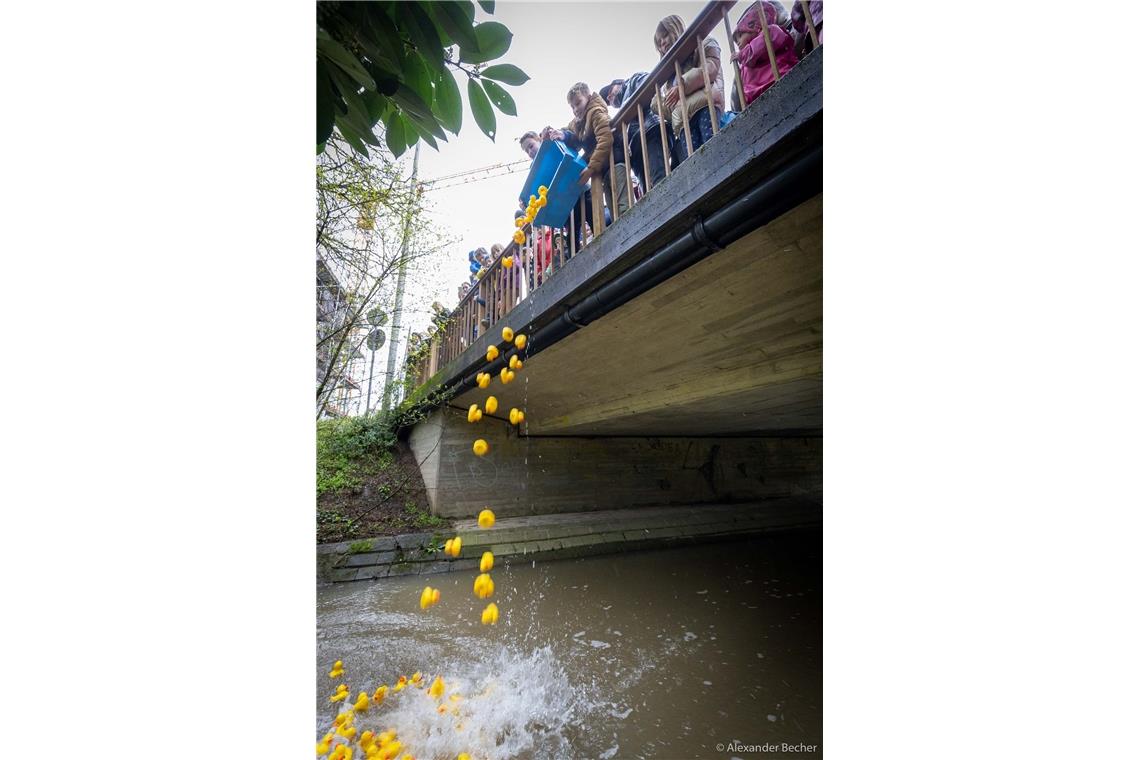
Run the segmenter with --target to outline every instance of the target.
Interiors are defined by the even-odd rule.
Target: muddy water
[[[813,531],[776,534],[753,540],[547,563],[515,562],[492,571],[501,618],[497,626],[481,626],[480,613],[486,603],[472,594],[473,571],[326,586],[318,590],[317,734],[324,735],[336,710],[327,700],[337,682],[347,681],[353,696],[421,670],[426,684],[439,673],[448,691],[438,703],[424,689],[406,688],[360,718],[359,728],[396,729],[407,750],[419,760],[450,758],[467,751],[475,759],[536,758],[676,758],[821,757],[821,533]],[[442,590],[441,603],[426,611],[418,609],[420,592],[427,583]],[[337,658],[349,669],[345,677],[332,682],[326,672]]]

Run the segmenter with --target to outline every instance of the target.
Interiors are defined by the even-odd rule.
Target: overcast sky
[[[705,4],[701,2],[626,2],[580,3],[498,2],[491,17],[476,6],[477,21],[492,19],[502,22],[515,34],[509,51],[499,62],[517,64],[531,79],[521,87],[508,87],[517,105],[517,118],[496,112],[498,133],[493,143],[476,126],[466,102],[466,76],[457,77],[464,100],[463,129],[437,152],[426,145],[421,148],[420,175],[424,180],[526,157],[516,141],[523,132],[548,125],[565,126],[572,116],[565,95],[573,83],[584,80],[595,92],[615,78],[624,78],[637,71],[650,71],[659,59],[652,38],[659,19],[676,12],[688,25]],[[457,303],[456,287],[467,277],[467,252],[475,247],[509,243],[518,196],[526,171],[430,192],[439,223],[459,239],[421,286],[420,302],[438,300],[450,308]],[[721,64],[728,68],[727,44],[723,24],[714,35],[724,52]],[[741,3],[729,13],[734,24],[748,3]],[[732,75],[726,75],[726,87],[732,87]]]

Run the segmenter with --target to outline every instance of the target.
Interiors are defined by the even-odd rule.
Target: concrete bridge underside
[[[822,197],[817,195],[530,358],[514,383],[503,386],[496,377],[489,388],[467,390],[412,429],[409,441],[419,461],[434,512],[446,516],[470,516],[486,505],[506,516],[658,505],[758,502],[791,496],[819,505],[822,474]],[[491,396],[498,398],[499,410],[476,424],[466,423],[466,408]],[[527,419],[520,431],[508,424],[510,407],[525,409]],[[474,457],[470,444],[480,436],[490,443],[490,454]]]

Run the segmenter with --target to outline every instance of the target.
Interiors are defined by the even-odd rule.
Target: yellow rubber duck
[[[361,735],[358,742],[362,749],[366,751],[373,745],[374,739],[374,732],[370,730],[366,730]]]
[[[508,370],[507,375],[507,382],[513,382],[516,376],[514,371]]]
[[[516,228],[520,228],[524,226],[525,223],[521,217],[516,219],[515,220],[515,224]]]
[[[343,663],[339,660],[334,663],[332,668],[329,673],[330,678],[338,678],[344,674],[344,670]]]
[[[525,234],[521,229],[517,229],[513,236],[514,243],[521,245],[525,243]],[[521,221],[528,224],[531,220],[525,218]]]
[[[486,441],[482,439],[477,439],[473,445],[473,452],[478,456],[482,457],[489,451],[489,447]]]
[[[481,418],[481,413],[478,404],[473,404],[468,408],[467,421],[470,423],[478,422]]]
[[[492,414],[496,412],[498,407],[498,402],[495,396],[489,396],[485,402],[484,407],[487,414]]]
[[[525,347],[527,340],[526,334],[517,334],[514,342],[517,349],[521,351]]]
[[[386,696],[388,689],[388,685],[382,685],[378,687],[372,698],[377,705],[381,704]]]
[[[477,520],[479,527],[485,529],[493,527],[495,520],[495,514],[489,509],[483,509],[478,515]]]
[[[493,569],[494,563],[494,558],[493,553],[489,551],[485,551],[482,555],[480,562],[480,573],[488,573]]]
[[[479,598],[484,599],[490,597],[494,591],[494,584],[490,575],[484,572],[476,577],[473,588],[474,592]]]
[[[421,672],[417,671],[413,675],[410,680],[410,683],[418,687],[422,687],[422,676]]]
[[[458,557],[462,549],[462,541],[461,537],[457,537],[448,540],[445,545],[445,552],[451,556]]]
[[[477,383],[478,387],[484,389],[488,387],[491,381],[491,377],[489,373],[479,373],[477,376]]]
[[[502,264],[503,268],[508,269],[512,268],[513,264],[513,256],[506,256],[502,258]]]
[[[445,685],[441,677],[437,675],[430,687],[428,693],[434,698],[438,698],[444,693]]]
[[[455,539],[448,539],[445,543],[444,549],[444,553],[452,557],[452,546]]]
[[[358,729],[353,725],[346,723],[337,729],[337,733],[341,736],[347,739],[352,740]]]
[[[494,361],[499,355],[499,349],[493,345],[488,347],[486,355],[486,360],[490,362]]]
[[[388,760],[395,757],[403,747],[402,743],[394,739],[384,750],[384,757]]]
[[[545,194],[540,196],[536,203],[536,207],[540,209],[547,205],[547,198]]]
[[[387,744],[391,742],[395,739],[397,735],[394,730],[387,730],[379,734],[378,739],[380,744]]]
[[[519,421],[518,415],[521,414],[517,408],[512,408],[509,413],[509,420],[511,425],[517,425]]]
[[[523,365],[517,354],[513,354],[508,362],[508,366],[510,370],[517,370],[521,369]]]
[[[370,698],[364,691],[360,692],[356,701],[353,706],[353,710],[358,713],[367,711],[370,705]]]
[[[345,699],[349,696],[348,688],[346,684],[340,684],[335,692],[330,698],[330,703],[334,703],[339,702]]]
[[[509,342],[513,341],[514,334],[513,330],[509,327],[504,327],[502,330],[502,340],[509,343]]]
[[[470,756],[467,752],[462,752],[457,756],[457,760],[471,760]]]
[[[499,613],[496,603],[491,602],[484,610],[481,617],[482,624],[486,625],[490,624],[491,625],[497,624]]]
[[[500,380],[503,385],[510,383],[509,376],[510,371],[508,367],[503,367],[500,371]]]
[[[433,590],[430,586],[426,586],[421,593],[420,602],[421,609],[426,609],[433,604]]]
[[[396,684],[394,684],[393,689],[394,692],[398,692],[402,690],[406,687],[407,683],[407,678],[404,676],[400,676],[398,679]]]
[[[329,757],[329,760],[342,760],[345,756],[346,746],[342,744],[335,747],[332,753]]]
[[[326,739],[321,741],[316,744],[316,754],[319,756],[324,755],[329,752],[330,746],[330,742]]]
[[[548,188],[544,185],[540,185],[538,189],[538,195],[541,197],[546,196],[548,192]]]

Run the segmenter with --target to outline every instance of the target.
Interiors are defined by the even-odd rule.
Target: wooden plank
[[[813,48],[819,47],[820,43],[810,10],[808,0],[800,0],[801,7],[805,16],[805,21],[811,39],[813,44]]]
[[[645,192],[648,193],[652,188],[652,184],[649,176],[649,166],[648,151],[646,143],[646,134],[644,117],[642,108],[639,104],[638,109],[638,116],[640,136],[640,143],[643,162],[642,178],[645,183]],[[633,205],[631,189],[631,206]],[[629,162],[629,158],[627,155],[627,166]]]
[[[604,229],[604,194],[602,181],[601,177],[595,176],[591,176],[591,185],[593,221],[592,230],[595,237],[599,236]]]
[[[728,19],[728,9],[726,8],[723,16],[723,20],[728,42],[731,58],[735,73],[735,84],[740,103],[742,111],[747,105],[742,85],[742,76],[739,63],[735,58],[736,49],[731,28]]]
[[[671,175],[671,163],[669,151],[670,145],[667,135],[666,120],[664,116],[659,113],[659,126],[661,138],[661,147],[662,149],[666,176]],[[660,85],[656,85],[655,90],[657,94],[659,103],[663,103],[663,99],[661,92]]]
[[[780,77],[773,45],[765,13],[762,6],[758,14],[761,22],[762,33],[764,40],[774,81],[779,81]]]
[[[704,43],[704,39],[697,37],[697,45],[701,67],[702,78],[704,82],[704,87],[713,135],[717,134],[719,130],[715,104],[713,97],[713,91],[709,79],[707,62]]]
[[[679,101],[682,111],[684,132],[689,156],[691,156],[693,151],[693,145],[690,130],[685,90],[682,72],[679,63],[675,61],[675,75],[679,92]]]
[[[627,194],[631,209],[634,204],[632,185],[632,176],[630,170],[630,149],[627,132],[623,123],[622,136],[626,157],[625,167],[627,176]]]
[[[614,151],[611,149],[609,157],[610,167],[610,185],[611,192],[610,196],[613,200],[613,207],[611,211],[613,215],[613,221],[616,221],[620,215],[618,211],[618,194],[616,182],[616,167],[614,159]],[[620,128],[624,129],[624,124]]]

